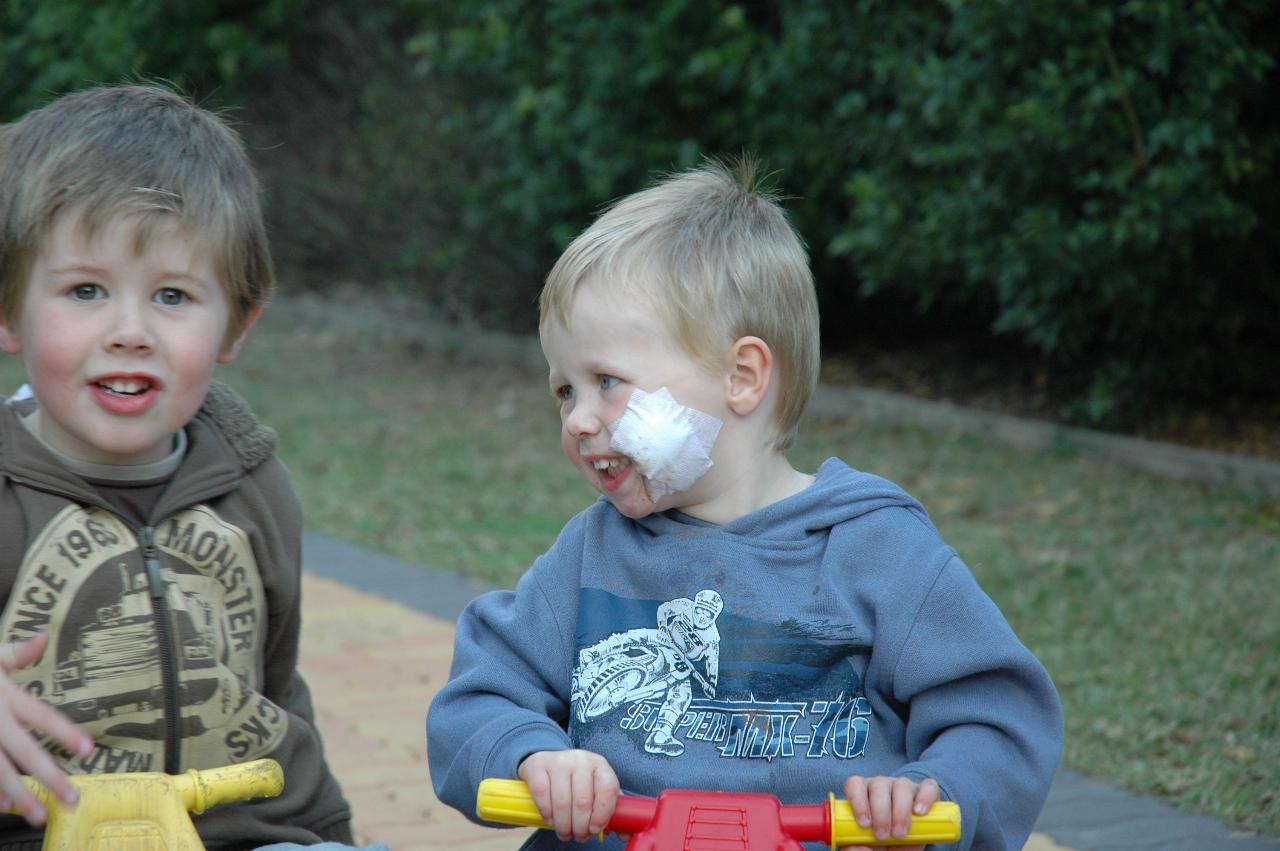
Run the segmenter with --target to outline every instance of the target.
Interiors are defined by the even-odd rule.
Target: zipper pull
[[[142,545],[142,550],[149,586],[151,597],[155,599],[164,599],[164,585],[158,553],[155,544],[155,532],[154,527],[144,526],[139,529],[139,538]]]

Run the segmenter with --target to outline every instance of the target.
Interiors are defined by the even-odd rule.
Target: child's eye
[[[91,301],[101,297],[104,294],[102,288],[96,284],[80,284],[71,289],[71,297],[78,301]]]
[[[607,390],[621,383],[621,380],[613,376],[607,375],[602,375],[600,378],[600,386],[602,390]]]
[[[160,303],[167,306],[178,306],[184,303],[188,300],[187,294],[176,288],[167,287],[160,290],[156,293],[155,299]]]
[[[570,385],[563,385],[558,387],[553,391],[555,398],[561,402],[571,401],[574,397],[574,388]]]

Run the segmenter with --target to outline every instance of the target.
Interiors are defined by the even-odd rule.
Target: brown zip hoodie
[[[41,661],[9,676],[69,716],[93,737],[97,747],[85,760],[50,747],[68,774],[137,771],[179,772],[271,757],[284,769],[285,789],[279,797],[216,807],[194,819],[209,848],[251,848],[273,842],[350,841],[350,809],[326,763],[307,688],[296,668],[300,625],[301,510],[286,471],[274,454],[276,437],[231,389],[215,381],[203,406],[185,430],[188,449],[144,519],[123,517],[98,488],[70,470],[20,423],[24,403],[0,403],[0,565],[0,641],[22,640],[45,630],[51,639]],[[42,833],[18,817],[0,816],[0,849],[37,847]]]

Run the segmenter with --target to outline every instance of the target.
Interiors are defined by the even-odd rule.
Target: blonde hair
[[[158,227],[176,219],[187,234],[210,252],[232,307],[227,340],[237,337],[251,311],[267,302],[276,282],[261,210],[259,185],[238,134],[222,119],[172,90],[150,84],[93,88],[64,96],[0,129],[0,311],[14,322],[22,305],[28,274],[57,218],[74,215],[82,235],[91,240],[119,215],[137,218],[137,251],[144,250]]]
[[[553,318],[567,325],[574,296],[586,278],[647,297],[687,352],[710,368],[719,367],[729,345],[743,336],[756,336],[767,343],[773,355],[777,395],[774,426],[775,448],[781,451],[793,445],[801,419],[816,385],[819,366],[819,329],[816,297],[805,246],[786,218],[775,193],[758,185],[756,164],[745,159],[730,165],[713,160],[617,201],[567,247],[549,274],[539,300],[541,326]]]

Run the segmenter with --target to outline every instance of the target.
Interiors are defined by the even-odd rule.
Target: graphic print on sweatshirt
[[[711,749],[720,757],[740,759],[855,758],[863,755],[870,732],[871,707],[863,693],[861,673],[871,650],[848,629],[821,623],[766,623],[734,615],[718,591],[704,588],[691,596],[661,601],[628,600],[594,589],[581,590],[577,661],[572,675],[571,732],[581,747],[603,725],[632,733],[648,754],[677,757],[691,747]]]
[[[69,506],[53,518],[27,551],[0,621],[0,641],[19,641],[49,630],[49,644],[41,660],[28,668],[9,672],[12,680],[59,709],[92,735],[97,747],[87,759],[76,758],[37,735],[69,773],[164,770],[164,692],[157,610],[166,610],[176,670],[183,769],[193,764],[221,765],[258,757],[272,751],[286,733],[287,715],[255,690],[259,679],[255,662],[267,612],[261,580],[247,535],[202,505],[174,515],[155,528],[155,543],[162,563],[160,589],[152,589],[137,535],[115,515],[96,508]]]

